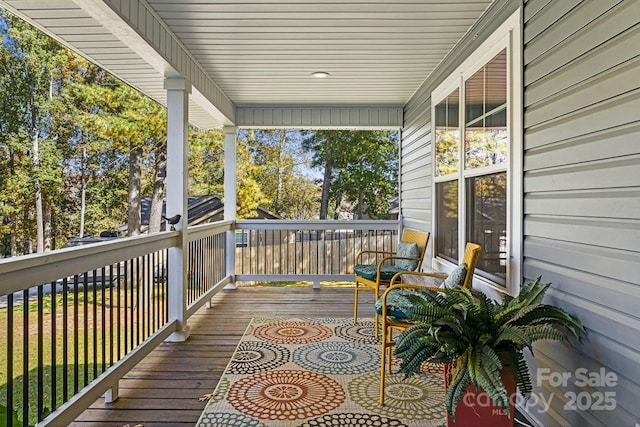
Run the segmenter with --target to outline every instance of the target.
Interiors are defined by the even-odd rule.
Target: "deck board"
[[[353,288],[325,287],[316,290],[310,287],[285,288],[253,287],[222,291],[213,298],[211,309],[201,308],[189,321],[191,336],[185,343],[163,343],[132,370],[120,382],[120,397],[115,403],[106,403],[102,397],[96,401],[70,425],[77,427],[100,426],[118,426],[142,424],[146,427],[194,426],[207,402],[199,400],[200,396],[213,391],[252,317],[351,317],[353,308]],[[366,315],[367,307],[373,306],[373,294],[362,293],[360,313]]]

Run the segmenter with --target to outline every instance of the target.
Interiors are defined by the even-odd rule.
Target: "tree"
[[[302,136],[300,131],[292,129],[274,129],[270,130],[258,130],[240,131],[238,140],[249,149],[252,163],[259,166],[258,173],[255,178],[267,200],[263,207],[284,218],[297,219],[312,219],[317,213],[318,187],[314,180],[305,175],[302,168],[308,164],[308,154],[302,150],[301,144]]]
[[[107,114],[101,110],[101,101],[97,101],[95,87],[100,86],[119,85],[118,81],[112,78],[102,69],[77,56],[73,56],[73,63],[69,64],[70,73],[61,89],[58,103],[57,120],[67,130],[67,134],[60,137],[58,141],[66,141],[64,159],[64,203],[62,207],[64,224],[59,222],[58,226],[64,230],[78,230],[79,235],[94,234],[107,229],[113,229],[126,222],[128,204],[122,202],[127,196],[128,155],[123,149],[104,137],[103,133],[109,133],[109,128],[94,130],[95,121],[90,120],[94,115]],[[67,239],[77,233],[66,234]]]
[[[60,86],[62,76],[61,67],[66,57],[57,43],[20,20],[1,14],[0,19],[0,27],[2,42],[3,105],[7,106],[6,114],[1,117],[6,133],[5,159],[9,162],[10,177],[15,178],[22,176],[19,183],[29,182],[32,192],[21,186],[20,190],[25,200],[31,200],[33,204],[20,206],[11,202],[12,206],[9,210],[14,216],[14,224],[18,224],[21,216],[23,228],[33,220],[35,224],[37,251],[41,252],[51,248],[51,223],[54,212],[54,204],[61,181],[59,152],[57,148],[55,131],[55,119],[50,113]],[[18,191],[18,182],[14,179],[10,179],[6,182]],[[30,164],[24,162],[25,153],[30,159]],[[27,234],[23,234],[26,243],[30,241]],[[18,252],[12,242],[12,253]],[[31,251],[28,244],[24,252]]]
[[[306,132],[302,145],[313,153],[312,166],[324,169],[320,210],[320,219],[326,219],[329,212],[330,199],[336,202],[334,206],[335,216],[343,203],[349,203],[355,206],[357,211],[357,218],[362,219],[365,213],[374,218],[381,218],[388,214],[390,199],[397,191],[397,136],[396,132],[344,130],[320,130],[313,132]]]
[[[264,194],[259,183],[257,182],[256,178],[265,167],[256,164],[251,161],[251,146],[245,141],[243,144],[240,140],[237,145],[237,174],[236,178],[237,184],[237,206],[236,217],[239,219],[251,218],[256,216],[258,207],[269,203],[269,199]]]
[[[189,172],[189,178],[188,187],[190,196],[207,195],[217,195],[222,196],[224,193],[224,133],[220,130],[212,130],[204,131],[196,129],[191,129],[189,136],[189,152],[188,156]]]
[[[108,75],[104,75],[100,82],[80,83],[79,93],[88,109],[83,112],[81,121],[83,129],[99,138],[119,154],[127,154],[129,167],[128,184],[128,236],[140,234],[140,201],[143,184],[143,175],[146,175],[146,182],[153,181],[152,211],[155,215],[149,220],[159,229],[164,180],[159,172],[166,167],[164,154],[157,155],[166,151],[166,110],[154,101]],[[156,181],[156,176],[161,182]]]

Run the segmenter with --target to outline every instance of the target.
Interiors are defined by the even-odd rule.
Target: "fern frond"
[[[508,304],[504,304],[504,296],[503,299],[503,304],[500,305],[495,317],[497,324],[510,319],[517,314],[520,310],[529,305],[536,304],[540,304],[550,284],[551,283],[540,283],[541,277],[538,278],[530,282],[522,287],[518,296],[510,300]]]
[[[502,330],[497,338],[494,342],[494,346],[498,347],[497,346],[501,344],[508,343],[512,344],[514,348],[519,350],[525,348],[525,347],[531,349],[532,341],[524,328],[509,327]]]
[[[468,388],[471,383],[468,370],[466,367],[466,359],[458,360],[459,365],[456,366],[457,369],[452,373],[452,380],[446,392],[446,409],[450,416],[455,420],[455,409],[460,401],[461,401]]]
[[[468,347],[466,352],[467,362],[467,368],[471,382],[478,387],[478,379],[479,373],[481,369],[481,359],[479,353],[471,347]]]
[[[517,368],[518,372],[517,381],[517,385],[521,392],[523,396],[528,398],[532,391],[531,374],[523,354],[517,354],[518,362]]]
[[[479,384],[486,393],[493,399],[494,403],[506,412],[511,417],[509,402],[509,397],[502,381],[500,369],[495,369],[495,366],[488,364],[483,364],[481,369],[482,369],[478,376],[479,380]]]
[[[420,368],[424,362],[431,359],[434,353],[437,353],[437,348],[430,346],[424,346],[412,349],[411,353],[405,352],[401,355],[395,354],[399,357],[401,357],[400,371],[404,373],[405,375],[410,377],[420,370]]]
[[[423,341],[431,337],[430,329],[427,325],[417,324],[407,329],[400,334],[397,339],[396,344],[396,353],[404,351],[410,347],[416,345],[416,343],[421,343],[428,344],[428,341]]]
[[[508,350],[499,352],[499,357],[503,362],[503,366],[509,371],[516,382],[516,384],[521,393],[524,397],[528,397],[530,395],[532,390],[531,375],[523,353],[519,352],[515,352]]]
[[[514,316],[510,322],[525,325],[551,324],[565,328],[576,338],[580,338],[581,335],[586,334],[586,330],[579,320],[561,308],[549,305],[542,304],[538,304],[525,311],[524,309],[520,316]]]
[[[526,328],[526,333],[529,337],[532,343],[538,340],[554,340],[563,342],[567,342],[568,339],[564,331],[558,329],[550,325],[535,325]]]

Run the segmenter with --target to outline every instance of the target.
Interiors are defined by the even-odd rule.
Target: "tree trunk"
[[[44,209],[44,251],[49,251],[53,249],[52,240],[53,236],[52,229],[52,207],[51,203],[47,203]]]
[[[128,199],[128,236],[135,236],[140,234],[140,225],[141,221],[140,204],[141,178],[141,166],[142,148],[138,147],[130,150],[129,161]]]
[[[39,253],[44,251],[44,238],[43,215],[42,195],[41,184],[38,177],[39,171],[39,137],[37,125],[37,113],[35,103],[35,89],[32,85],[30,96],[31,129],[32,145],[32,158],[34,179],[35,197],[36,219],[37,247],[37,252]]]
[[[30,236],[28,236],[25,232],[23,236],[22,246],[23,254],[26,255],[33,253],[33,241]],[[25,224],[29,224],[31,219],[28,211],[23,212],[23,225]],[[16,230],[17,232],[17,228],[16,226]]]
[[[364,215],[364,189],[362,185],[358,185],[358,193],[357,198],[358,196],[357,209],[357,219],[363,219]],[[360,170],[364,170],[364,165],[362,160],[360,160]]]
[[[337,220],[339,219],[340,207],[342,200],[342,194],[340,191],[340,193],[336,195],[335,205],[334,212],[334,219]]]
[[[14,212],[9,214],[9,224],[11,224],[10,243],[10,256],[13,257],[17,256],[17,244],[18,222],[18,215]],[[9,156],[9,162],[10,176],[15,176],[15,153],[10,149]]]
[[[83,238],[84,234],[85,219],[86,205],[86,173],[85,169],[86,155],[86,146],[83,146],[81,160],[81,197],[80,220],[80,224],[79,237]]]
[[[282,202],[283,180],[283,160],[282,160],[284,148],[284,144],[286,140],[286,132],[287,131],[283,130],[279,141],[278,160],[278,179],[277,188],[276,205],[279,211],[282,207]]]
[[[15,214],[11,214],[11,224],[13,224],[12,232],[10,236],[10,247],[11,257],[15,257],[18,253],[17,248],[17,243],[18,223],[18,219],[16,214],[14,213]]]
[[[321,197],[320,210],[319,219],[326,219],[328,214],[328,207],[330,191],[331,180],[333,164],[333,159],[330,153],[330,142],[327,138],[326,145],[327,149],[324,173],[322,190]]]
[[[150,213],[148,234],[161,231],[160,229],[162,217],[162,211],[166,171],[166,143],[164,146],[160,147],[156,150],[156,165],[155,170],[156,172],[154,180],[153,192]]]
[[[363,210],[364,200],[364,191],[362,187],[359,187],[358,190],[357,214],[357,219],[363,219],[364,214]]]

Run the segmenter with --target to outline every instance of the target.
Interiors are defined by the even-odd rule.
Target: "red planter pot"
[[[447,427],[514,427],[516,385],[515,381],[507,370],[503,368],[501,374],[503,383],[510,398],[510,408],[511,418],[499,407],[495,405],[493,401],[485,391],[481,389],[480,392],[476,392],[475,386],[472,383],[468,388],[463,398],[455,409],[455,422],[447,413]],[[444,375],[445,379],[445,390],[451,382],[451,373],[452,369],[451,365],[445,365]]]

